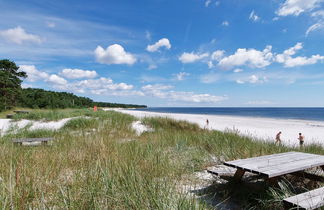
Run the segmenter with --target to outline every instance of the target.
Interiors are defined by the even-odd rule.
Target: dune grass
[[[27,208],[88,209],[207,209],[212,208],[199,199],[195,199],[179,192],[179,183],[195,172],[200,171],[216,163],[210,160],[211,156],[216,157],[219,163],[224,160],[231,160],[294,150],[298,151],[301,149],[275,145],[271,143],[258,141],[229,132],[226,133],[201,129],[195,124],[163,118],[149,118],[143,119],[143,123],[153,128],[154,132],[147,132],[138,137],[130,127],[130,123],[137,119],[131,116],[115,112],[93,112],[89,110],[57,110],[53,111],[38,111],[19,118],[23,118],[48,120],[61,119],[66,117],[87,116],[73,119],[58,131],[30,131],[26,129],[5,136],[0,139],[0,206],[4,208],[23,209]],[[262,193],[246,192],[240,196],[242,208],[266,208],[281,207],[281,203],[276,199],[283,194],[283,189],[270,189]],[[10,142],[12,138],[23,137],[47,137],[54,136],[56,140],[47,146],[29,147],[15,146]],[[229,183],[226,190],[217,192],[213,191],[209,192],[225,198],[238,186]],[[323,148],[315,145],[303,147],[302,151],[319,154],[324,154]],[[122,139],[133,139],[134,141],[126,142]]]

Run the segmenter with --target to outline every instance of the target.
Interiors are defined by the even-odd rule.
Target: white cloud
[[[178,91],[168,90],[173,87],[168,85],[162,85],[159,84],[155,85],[147,85],[141,88],[147,96],[150,95],[154,97],[170,100],[175,101],[195,102],[196,103],[216,103],[227,99],[227,97],[225,96],[218,96],[207,94],[196,94],[192,92],[188,92]]]
[[[211,56],[211,59],[216,61],[220,61],[224,56],[224,52],[226,51],[223,50],[217,50],[213,52]]]
[[[185,77],[191,75],[189,73],[185,72],[179,72],[179,73],[175,75],[177,80],[181,81],[185,79]]]
[[[244,78],[238,79],[235,81],[239,84],[249,83],[254,84],[260,84],[264,83],[268,81],[266,77],[265,76],[261,77],[256,75],[251,75],[251,76]]]
[[[7,40],[7,41],[12,42],[17,44],[21,44],[25,42],[35,43],[39,44],[42,43],[43,40],[39,36],[32,34],[28,34],[22,27],[18,26],[18,27],[6,30],[0,31],[0,36]]]
[[[150,52],[154,52],[158,51],[161,47],[165,47],[166,49],[170,49],[171,47],[170,41],[166,38],[163,38],[161,39],[154,44],[152,45],[148,45],[146,49],[146,50]]]
[[[150,91],[163,90],[167,90],[173,88],[173,86],[169,85],[156,84],[152,85],[148,84],[150,85],[146,85],[141,88],[143,90]]]
[[[19,68],[22,71],[26,72],[28,77],[26,79],[27,81],[32,82],[38,81],[41,80],[46,80],[49,76],[50,75],[45,72],[40,71],[33,65],[20,65]]]
[[[249,19],[255,22],[259,21],[260,19],[260,17],[256,14],[254,10],[250,13],[249,18]]]
[[[55,84],[53,85],[64,86],[68,84],[67,80],[66,80],[63,78],[55,74],[52,74],[52,76],[51,74],[47,80],[49,82]]]
[[[212,1],[213,0],[206,0],[205,3],[205,7],[208,7]]]
[[[229,26],[229,22],[227,21],[223,21],[222,24],[224,26]]]
[[[320,6],[320,4],[324,1],[322,0],[286,0],[275,13],[280,16],[285,16],[292,15],[297,16],[302,13],[308,11],[310,11]]]
[[[192,63],[200,60],[209,56],[209,54],[207,53],[200,54],[196,54],[192,52],[190,53],[186,53],[186,52],[182,54],[179,58],[179,60],[183,63]]]
[[[59,88],[57,89],[73,91],[80,93],[101,94],[106,95],[123,96],[138,95],[142,95],[144,94],[139,91],[134,91],[132,90],[134,86],[129,84],[123,83],[114,83],[112,79],[103,77],[96,79],[90,79],[73,82],[71,82],[67,84],[59,84],[54,87]]]
[[[268,45],[263,51],[260,51],[253,49],[238,48],[235,54],[225,57],[220,60],[219,65],[224,68],[231,68],[237,66],[247,65],[253,68],[262,68],[271,64],[271,61],[273,57],[272,51],[271,53],[272,46]]]
[[[106,64],[126,64],[130,65],[134,64],[137,60],[134,55],[130,54],[132,53],[127,53],[121,45],[117,44],[113,44],[104,49],[100,46],[98,46],[95,50],[95,55],[96,59],[99,63]]]
[[[318,62],[319,61],[324,60],[324,56],[318,55],[313,55],[310,57],[300,57],[302,56],[295,57],[291,57],[291,56],[296,54],[298,50],[302,49],[303,47],[302,43],[297,43],[295,46],[290,48],[286,50],[281,54],[277,54],[275,57],[275,60],[279,63],[283,63],[284,65],[284,67],[292,67],[306,65],[314,64]]]
[[[68,69],[64,69],[60,72],[60,76],[61,75],[66,78],[72,79],[89,78],[94,78],[98,76],[97,72],[95,71],[86,70],[78,69],[72,69],[66,68]]]
[[[169,91],[160,96],[160,97],[169,99],[177,101],[193,102],[198,103],[217,103],[221,101],[227,100],[227,97],[225,96],[218,96],[207,94],[196,94],[192,92],[183,92],[173,91]]]
[[[305,36],[308,36],[310,32],[322,29],[324,28],[324,24],[321,22],[314,24],[308,28],[305,34]]]
[[[236,73],[243,72],[243,69],[237,68],[238,69],[234,69],[233,72]]]

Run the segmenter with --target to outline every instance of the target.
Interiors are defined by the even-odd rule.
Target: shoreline
[[[241,135],[246,135],[257,139],[274,142],[275,136],[279,131],[282,131],[281,140],[282,138],[282,144],[289,146],[299,146],[298,133],[301,132],[305,137],[305,145],[308,145],[312,143],[320,144],[324,146],[324,121],[307,120],[287,119],[239,116],[225,115],[192,114],[168,113],[144,111],[121,109],[114,109],[116,111],[132,115],[139,118],[148,117],[166,117],[178,120],[185,120],[189,122],[198,124],[202,128],[221,131],[231,130],[237,132]],[[209,119],[209,124],[206,128],[206,120]]]

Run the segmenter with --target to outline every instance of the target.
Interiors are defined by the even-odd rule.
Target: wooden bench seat
[[[324,187],[322,187],[317,189],[300,194],[287,198],[283,200],[285,208],[288,209],[292,209],[290,208],[297,209],[307,209],[307,210],[319,208],[322,206],[324,206]]]
[[[20,110],[15,110],[14,112],[17,114],[28,114],[29,112],[30,111]]]
[[[14,143],[22,145],[22,143],[27,142],[29,143],[34,142],[41,142],[43,144],[47,144],[47,142],[54,139],[55,138],[49,137],[47,138],[26,138],[14,139],[12,140],[13,142]]]

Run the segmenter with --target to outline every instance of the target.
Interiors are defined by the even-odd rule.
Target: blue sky
[[[89,97],[97,101],[144,104],[151,106],[225,106],[254,107],[265,106],[269,107],[302,106],[324,106],[324,0],[318,0],[185,0],[99,0],[87,1],[81,0],[57,1],[43,0],[0,0],[1,9],[0,20],[0,58],[14,60],[29,76],[23,83],[23,87],[43,88],[49,90],[73,92],[78,95]]]

